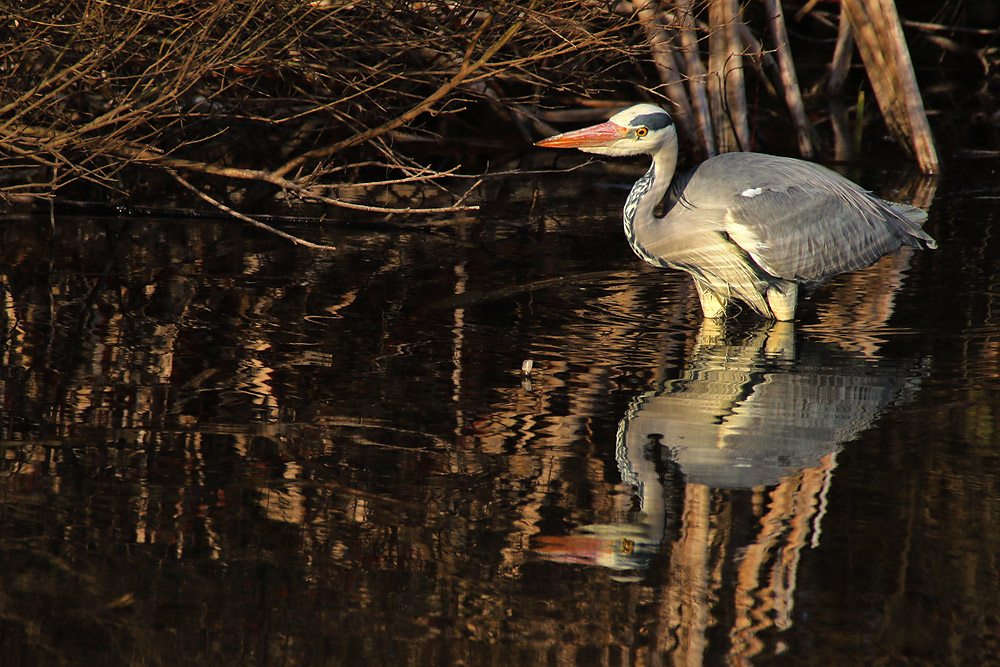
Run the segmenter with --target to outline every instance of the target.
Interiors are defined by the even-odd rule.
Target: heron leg
[[[795,282],[783,281],[781,283],[769,286],[767,290],[766,296],[768,304],[775,319],[782,321],[790,321],[794,319],[797,301],[798,286]]]
[[[724,316],[727,305],[727,301],[706,287],[700,281],[694,280],[700,301],[704,316],[709,319],[718,319]]]
[[[786,321],[772,322],[766,333],[766,340],[764,344],[764,352],[768,357],[789,360],[795,359],[795,332],[794,323]]]

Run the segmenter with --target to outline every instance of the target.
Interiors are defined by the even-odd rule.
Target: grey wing
[[[919,229],[917,213],[910,216],[860,189],[835,189],[805,185],[795,185],[783,188],[751,188],[735,195],[725,217],[725,232],[753,258],[756,263],[773,276],[808,284],[821,282],[837,274],[868,266],[904,245],[919,246],[919,239],[933,244],[933,240]]]

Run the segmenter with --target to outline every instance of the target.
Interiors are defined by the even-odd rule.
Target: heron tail
[[[895,212],[913,223],[920,224],[927,220],[928,216],[926,212],[922,209],[911,205],[893,202],[886,202]]]
[[[893,211],[911,224],[907,230],[911,236],[925,244],[927,248],[932,249],[937,248],[937,243],[931,236],[921,229],[923,223],[927,220],[928,216],[927,212],[920,208],[915,206],[894,202],[887,202],[886,203]],[[919,242],[915,244],[915,247],[919,247]]]

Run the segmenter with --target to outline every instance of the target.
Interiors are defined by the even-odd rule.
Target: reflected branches
[[[3,654],[94,662],[115,646],[134,663],[244,665],[267,659],[294,664],[440,662],[444,650],[470,664],[495,662],[498,649],[525,664],[703,662],[880,655],[890,663],[912,652],[896,633],[915,626],[921,649],[937,658],[935,638],[957,632],[964,656],[983,657],[1000,590],[995,569],[997,408],[996,236],[971,225],[951,225],[955,236],[932,266],[885,262],[834,282],[793,333],[736,317],[721,330],[703,326],[691,285],[677,274],[648,272],[609,248],[605,219],[617,214],[617,197],[606,209],[539,217],[539,242],[506,225],[488,239],[402,231],[328,232],[337,255],[308,252],[238,225],[100,219],[49,227],[29,218],[7,220],[0,252],[0,388],[3,410],[0,456]],[[993,223],[995,185],[981,172],[966,178],[968,217]],[[946,277],[957,264],[966,267],[961,291]],[[911,611],[899,606],[909,598],[935,602]],[[529,383],[523,383],[522,360],[534,360]],[[517,194],[527,211],[532,186]]]

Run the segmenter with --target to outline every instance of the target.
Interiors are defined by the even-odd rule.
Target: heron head
[[[655,154],[670,137],[676,139],[676,129],[670,115],[660,107],[650,104],[638,104],[617,113],[604,123],[554,136],[537,142],[536,146],[556,148],[577,148],[585,152],[615,156],[643,154]]]

